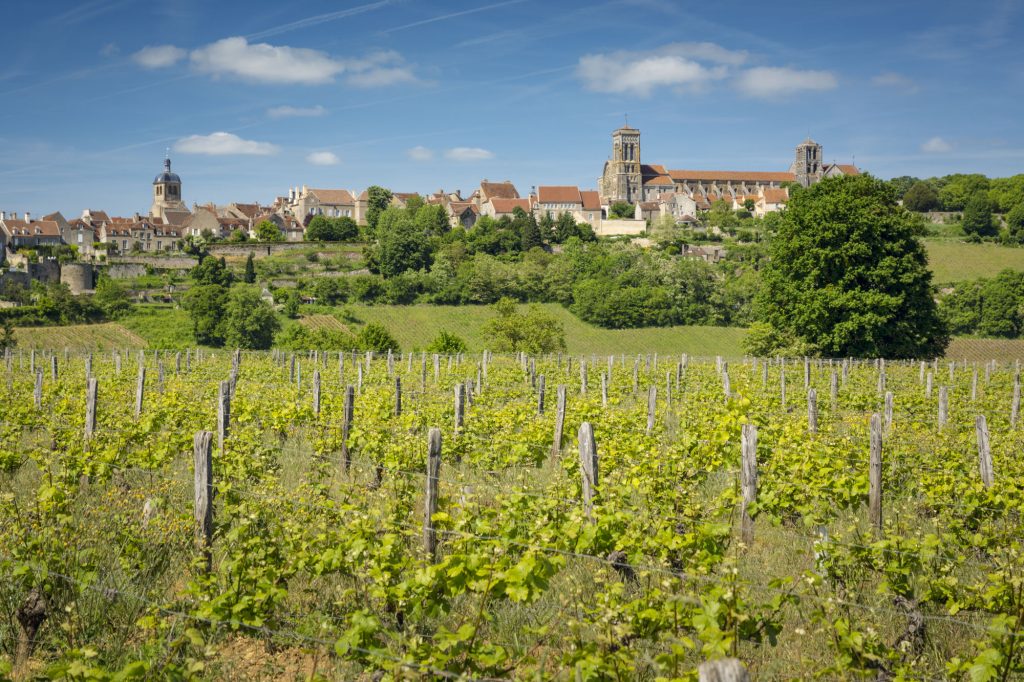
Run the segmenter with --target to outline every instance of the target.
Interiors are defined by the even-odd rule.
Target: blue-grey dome
[[[181,184],[180,177],[171,171],[171,162],[169,158],[166,158],[164,164],[164,171],[158,175],[157,175],[152,184],[175,183]]]

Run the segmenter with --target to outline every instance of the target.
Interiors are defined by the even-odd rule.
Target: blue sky
[[[824,146],[826,161],[855,162],[880,177],[975,172],[998,176],[1024,172],[1024,47],[1024,3],[1013,0],[962,2],[698,2],[663,0],[463,0],[447,2],[396,0],[204,2],[200,0],[90,0],[70,2],[11,2],[0,7],[4,46],[0,75],[0,210],[78,215],[83,208],[102,208],[117,214],[148,211],[151,183],[169,146],[186,202],[267,202],[296,185],[358,189],[377,183],[402,191],[462,190],[467,194],[483,178],[514,181],[522,193],[539,184],[573,184],[593,188],[610,148],[610,132],[625,120],[641,129],[643,161],[687,169],[786,170],[795,145],[809,134]]]

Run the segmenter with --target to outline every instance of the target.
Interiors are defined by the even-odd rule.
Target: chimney
[[[31,219],[30,214],[27,210],[25,213],[24,211],[24,220],[26,223],[31,222]]]
[[[6,220],[6,211],[4,211],[0,210],[0,221],[2,221]]]

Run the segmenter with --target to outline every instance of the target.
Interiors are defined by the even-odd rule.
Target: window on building
[[[161,250],[162,246],[162,242],[159,240],[157,240],[156,245],[156,250]]]

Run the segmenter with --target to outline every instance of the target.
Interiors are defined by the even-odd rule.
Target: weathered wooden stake
[[[734,658],[724,658],[705,662],[698,666],[698,682],[750,682],[750,676],[741,662]]]
[[[218,452],[222,454],[225,452],[225,442],[229,434],[230,428],[230,410],[231,396],[230,381],[225,380],[220,382],[218,388],[217,411],[217,426]]]
[[[137,421],[140,417],[142,412],[143,406],[145,387],[146,368],[142,364],[138,368],[135,402],[135,417]]]
[[[1015,427],[1018,418],[1020,405],[1021,389],[1019,376],[1015,377],[1011,406],[1010,424],[1012,429]]]
[[[749,544],[753,541],[754,529],[754,520],[748,512],[748,507],[756,502],[758,482],[757,447],[757,427],[750,423],[742,425],[741,436],[741,490],[742,494],[741,515],[741,538],[744,543]]]
[[[200,431],[194,435],[194,513],[196,542],[205,559],[207,572],[211,570],[212,564],[213,516],[213,484],[211,446],[212,434],[208,431]]]
[[[926,376],[926,385],[925,392],[926,398],[930,398],[932,394],[933,386],[933,376],[932,372],[928,372]]]
[[[90,440],[94,434],[96,426],[96,411],[98,392],[98,385],[96,377],[89,377],[87,381],[86,404],[85,433],[85,439]]]
[[[817,397],[816,390],[812,388],[807,391],[808,423],[808,430],[810,434],[816,434],[818,427],[818,416]]]
[[[440,429],[431,427],[428,434],[428,448],[426,468],[426,489],[423,528],[424,551],[433,559],[436,555],[437,543],[437,535],[434,527],[433,516],[437,513],[439,496],[439,479],[441,459],[442,437]]]
[[[579,453],[581,467],[582,493],[584,512],[588,519],[592,519],[593,501],[598,483],[598,455],[592,427],[589,422],[583,422],[578,430]]]
[[[882,527],[882,428],[881,419],[878,414],[873,414],[870,423],[869,495],[869,520],[876,533],[881,533]]]
[[[464,421],[465,401],[465,385],[459,382],[454,388],[454,436],[457,437],[463,428]]]
[[[989,432],[984,414],[976,416],[976,434],[979,457],[979,468],[982,481],[986,488],[991,488],[994,482],[994,476],[992,459],[990,446]]]
[[[315,369],[313,376],[313,394],[312,399],[314,415],[318,418],[320,414],[321,398],[321,377],[319,369]]]
[[[560,455],[566,407],[566,387],[563,385],[558,385],[556,392],[556,414],[553,439],[551,454],[552,459],[557,459]]]
[[[42,370],[35,371],[34,399],[35,409],[41,409],[42,397],[43,375]]]
[[[543,415],[545,406],[546,378],[544,374],[538,376],[538,384],[537,411],[538,415]]]
[[[941,430],[946,425],[948,418],[948,390],[946,386],[940,386],[938,394],[938,426]]]
[[[653,431],[655,422],[657,390],[656,386],[652,384],[649,388],[648,393],[648,407],[646,431],[647,435],[650,435]]]
[[[884,432],[888,434],[891,432],[893,417],[894,397],[892,391],[887,391],[885,395],[884,410]]]
[[[344,472],[348,474],[351,462],[351,454],[348,442],[354,414],[354,407],[355,389],[351,384],[346,387],[343,408],[342,433],[342,440],[341,444]]]

